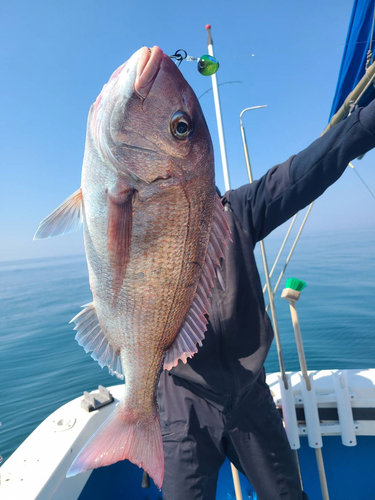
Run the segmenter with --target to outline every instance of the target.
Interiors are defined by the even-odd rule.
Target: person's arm
[[[284,163],[274,166],[260,179],[226,194],[234,212],[239,219],[244,229],[252,234],[254,242],[261,240],[273,230],[316,199],[332,184],[341,176],[350,161],[375,147],[375,100],[365,108],[358,109],[347,118],[338,124],[300,153],[290,158]]]

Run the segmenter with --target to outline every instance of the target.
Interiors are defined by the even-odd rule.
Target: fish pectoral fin
[[[120,356],[116,354],[113,348],[101,328],[93,302],[82,306],[83,310],[70,321],[76,323],[74,328],[77,332],[75,338],[79,345],[83,347],[86,353],[91,351],[91,357],[98,362],[101,367],[107,366],[111,375],[116,375],[119,379],[124,379]]]
[[[114,304],[120,293],[128,264],[130,260],[130,254],[132,234],[133,206],[133,200],[135,191],[130,184],[120,180],[115,188],[108,193],[108,225],[107,229],[108,239],[108,247],[112,273],[112,284],[114,296]]]
[[[206,257],[193,302],[186,319],[178,335],[172,345],[166,352],[164,363],[164,369],[171,370],[181,359],[185,364],[188,358],[193,356],[198,350],[197,344],[201,346],[207,329],[207,321],[206,317],[209,299],[212,295],[211,290],[214,285],[214,278],[216,277],[223,291],[225,291],[225,283],[220,271],[221,264],[220,259],[224,258],[222,247],[227,245],[227,240],[230,239],[230,231],[228,223],[225,217],[223,207],[220,199],[217,195],[215,202],[215,208],[212,226]]]
[[[61,235],[76,231],[82,222],[82,210],[83,206],[82,201],[82,192],[81,187],[68,198],[48,216],[41,222],[34,236],[33,240],[38,240]]]

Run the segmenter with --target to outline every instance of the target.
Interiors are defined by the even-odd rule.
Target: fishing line
[[[372,192],[370,188],[366,183],[352,163],[349,163],[349,165],[357,175],[367,189],[374,200],[375,200],[375,196],[373,192]]]
[[[218,84],[218,88],[219,87],[223,85],[239,83],[241,84],[244,82],[240,81],[227,81],[229,82],[224,82],[220,84]],[[202,94],[198,97],[198,100],[200,100],[204,95],[213,90],[212,86],[211,88],[207,90]]]

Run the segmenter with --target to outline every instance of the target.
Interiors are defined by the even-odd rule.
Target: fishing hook
[[[187,52],[183,49],[177,49],[174,55],[168,56],[172,59],[175,59],[178,66],[180,66],[181,62],[185,59],[187,58]]]

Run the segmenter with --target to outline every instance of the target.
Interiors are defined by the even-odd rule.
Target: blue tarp
[[[355,0],[354,2],[342,60],[336,89],[330,114],[330,118],[334,115],[341,106],[350,92],[353,90],[365,73],[367,53],[370,45],[370,40],[372,29],[374,13],[375,0]],[[365,105],[375,97],[375,89],[372,87],[370,91],[365,95],[361,105]],[[375,33],[373,35],[372,52],[374,55],[375,49]]]

